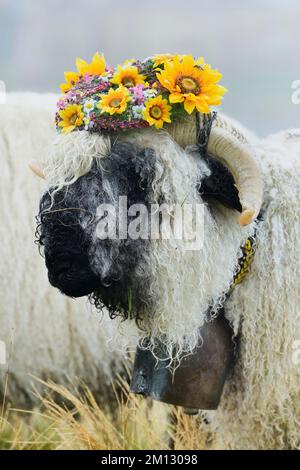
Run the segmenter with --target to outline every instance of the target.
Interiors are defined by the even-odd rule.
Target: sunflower
[[[219,105],[223,95],[227,90],[223,87],[217,84],[223,75],[216,70],[212,70],[210,66],[204,63],[204,58],[199,58],[196,62],[191,55],[186,55],[181,58],[178,56],[171,61],[165,63],[163,70],[156,74],[161,85],[170,92],[169,99],[170,103],[184,103],[184,109],[190,115],[196,107],[198,112],[206,113],[210,112],[210,105]]]
[[[160,65],[164,65],[166,61],[167,62],[173,60],[174,56],[174,55],[168,53],[166,54],[157,54],[154,56],[153,57],[154,64],[154,68],[158,67]]]
[[[68,92],[78,81],[80,79],[80,75],[78,73],[74,72],[65,72],[64,75],[64,77],[66,81],[66,83],[61,84],[60,87],[61,91],[64,93]]]
[[[111,88],[107,94],[101,96],[101,99],[98,104],[97,107],[103,112],[109,113],[111,115],[117,114],[121,114],[125,111],[127,107],[127,103],[130,99],[129,92],[127,88],[123,86],[120,86],[115,90]]]
[[[111,81],[111,83],[119,85],[122,85],[128,88],[136,86],[138,84],[144,84],[145,82],[145,78],[147,78],[143,75],[140,75],[136,66],[128,65],[124,65],[126,66],[118,66],[117,68],[117,72],[115,72]]]
[[[100,56],[98,52],[96,52],[93,57],[91,63],[89,64],[81,58],[76,58],[76,65],[79,72],[65,72],[64,76],[66,81],[67,82],[60,85],[61,91],[65,93],[69,91],[79,80],[83,76],[86,74],[93,75],[105,75],[105,69],[106,65],[105,61],[104,56]]]
[[[61,120],[58,124],[58,126],[62,128],[62,133],[67,133],[71,132],[77,127],[81,126],[83,123],[84,114],[82,110],[82,106],[73,104],[75,105],[70,105],[63,110],[59,111],[59,115],[61,119]]]
[[[168,53],[166,54],[161,54],[153,56],[154,66],[154,68],[156,68],[160,65],[164,65],[166,62],[170,62],[176,58],[180,60],[180,61],[186,56],[184,55],[176,55]],[[195,62],[195,65],[202,65],[204,64],[204,60],[203,57],[199,57]]]
[[[150,100],[146,103],[146,107],[143,113],[143,118],[148,122],[150,126],[154,125],[158,129],[162,128],[165,122],[171,123],[170,115],[171,107],[166,99],[163,99],[161,95],[159,96]]]
[[[103,54],[101,57],[99,53],[100,52],[96,52],[93,57],[91,63],[89,64],[85,61],[83,59],[79,58],[76,59],[76,64],[78,71],[81,76],[84,76],[85,74],[94,75],[103,75],[105,71],[106,64]]]

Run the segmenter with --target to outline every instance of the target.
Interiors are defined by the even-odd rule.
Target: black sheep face
[[[118,214],[119,196],[127,197],[127,207],[137,204],[150,205],[152,196],[151,185],[154,176],[155,160],[154,150],[148,149],[141,150],[129,143],[118,143],[113,146],[111,154],[101,159],[100,164],[94,164],[90,171],[75,182],[58,191],[52,189],[43,195],[40,205],[38,233],[39,243],[43,250],[50,283],[68,296],[75,297],[89,295],[98,307],[105,305],[109,308],[111,315],[118,311],[128,312],[131,302],[134,273],[136,269],[146,269],[143,265],[143,258],[148,249],[149,239],[109,239],[97,238],[97,227],[101,219],[98,209],[105,204],[113,205]]]
[[[122,142],[113,144],[110,154],[95,162],[90,171],[59,191],[54,188],[44,194],[40,204],[38,232],[38,241],[43,250],[50,283],[64,294],[73,297],[89,296],[99,309],[105,304],[112,316],[120,313],[125,319],[129,316],[139,319],[145,309],[150,312],[154,299],[147,289],[151,282],[151,270],[149,265],[150,237],[124,238],[119,236],[103,238],[98,236],[98,229],[103,219],[103,213],[98,210],[106,205],[113,207],[118,215],[120,198],[126,196],[126,211],[137,203],[147,208],[147,213],[151,214],[151,206],[154,197],[152,187],[156,169],[157,157],[154,150],[148,148],[142,149],[129,142]],[[222,165],[210,157],[203,163],[207,168],[205,175],[199,168],[199,200],[206,201],[210,206],[212,198],[232,208],[240,210],[238,195],[232,177]],[[128,216],[127,220],[128,226],[133,217]]]

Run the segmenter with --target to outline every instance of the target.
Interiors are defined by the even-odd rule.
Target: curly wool
[[[96,238],[97,222],[87,229],[92,233],[87,234],[85,220],[90,215],[79,214],[77,220],[89,239],[89,258],[93,271],[99,275],[99,285],[106,265],[108,271],[116,270],[116,263],[122,265],[117,272],[130,271],[128,286],[132,291],[134,302],[130,317],[138,320],[141,344],[147,344],[153,352],[157,340],[164,341],[172,365],[183,354],[190,354],[199,340],[199,329],[206,319],[208,308],[216,315],[230,287],[241,253],[240,248],[246,238],[254,233],[255,225],[242,228],[237,223],[237,214],[216,203],[212,211],[204,205],[203,236],[203,248],[199,250],[186,250],[186,240],[151,240],[135,258],[138,262],[134,269],[128,269],[131,265],[129,247],[137,245],[137,241],[126,241],[125,253],[120,240],[112,240],[108,245]],[[108,202],[116,205],[118,196],[135,194],[135,199],[129,196],[129,203],[143,202],[143,196],[138,194],[137,188],[141,186],[142,166],[135,168],[139,153],[149,149],[154,151],[155,170],[150,180],[151,194],[147,204],[166,204],[171,212],[174,205],[193,204],[203,204],[199,191],[202,179],[209,171],[193,148],[184,150],[175,143],[167,132],[149,129],[138,132],[119,134],[115,143],[106,149],[107,155],[102,154],[104,137],[91,135],[89,146],[90,154],[79,152],[85,146],[88,135],[84,130],[68,137],[64,148],[65,137],[59,137],[59,150],[54,161],[49,157],[47,164],[53,175],[58,170],[55,183],[71,189],[60,197],[72,207],[90,208],[94,215],[98,204]],[[118,290],[109,289],[118,298],[107,301],[107,289],[96,290],[92,297],[98,307],[103,303],[110,308],[112,317],[117,313],[113,301],[119,305],[119,295],[123,290],[120,280]],[[69,161],[69,178],[72,174],[73,186],[69,184],[69,179],[62,176],[56,163],[60,156],[64,169]],[[147,173],[151,174],[149,154],[141,156]],[[99,175],[97,182],[90,176],[94,164]],[[83,168],[86,158],[89,163],[84,177],[78,168]],[[91,180],[85,194],[81,187],[87,178]],[[119,314],[125,319],[130,315],[125,310]],[[95,148],[99,145],[102,152],[95,152]],[[101,191],[93,189],[95,185],[101,187]],[[69,235],[65,244],[71,244]],[[177,355],[174,359],[174,347]]]
[[[135,270],[139,271],[147,250],[149,240],[113,237],[104,240],[97,236],[98,226],[102,220],[102,213],[98,211],[100,204],[110,209],[123,210],[119,205],[118,194],[126,195],[126,205],[133,207],[136,203],[147,205],[150,192],[149,184],[153,177],[155,155],[148,149],[140,149],[129,143],[118,142],[113,145],[110,153],[99,163],[95,161],[90,171],[76,180],[72,185],[68,185],[57,191],[51,189],[43,195],[40,208],[40,223],[38,229],[38,241],[43,248],[50,282],[64,293],[74,297],[92,294],[92,300],[100,309],[103,303],[108,308],[111,317],[118,313],[125,319],[128,315],[128,290],[132,287],[135,301],[135,311],[138,298],[138,283],[133,281],[135,277]]]
[[[300,270],[299,259],[300,243],[299,239],[300,227],[299,207],[300,193],[300,130],[293,130],[270,136],[257,145],[256,149],[262,166],[265,188],[264,220],[257,235],[257,249],[251,271],[243,282],[235,288],[231,297],[226,304],[227,317],[241,340],[237,363],[223,393],[221,404],[217,411],[208,413],[210,421],[210,430],[215,431],[214,447],[220,449],[300,449],[300,366],[293,362],[294,342],[300,339],[300,289],[299,282]]]
[[[145,254],[144,261],[150,270],[148,281],[148,297],[155,300],[150,313],[143,315],[141,323],[141,341],[153,350],[157,339],[165,344],[171,363],[177,363],[181,355],[191,353],[199,340],[199,329],[207,319],[207,310],[211,310],[212,314],[216,314],[222,305],[238,266],[238,259],[241,253],[240,248],[244,240],[254,232],[255,224],[247,227],[240,227],[237,223],[237,214],[216,203],[212,209],[204,205],[203,236],[203,248],[199,250],[187,250],[186,240],[163,239],[151,240],[149,253]],[[175,204],[204,204],[198,192],[207,169],[193,148],[184,150],[177,145],[166,132],[144,130],[135,135],[125,137],[126,141],[130,141],[142,147],[152,147],[156,155],[156,172],[152,183],[154,203],[159,203],[162,199],[170,208]],[[134,282],[143,282],[141,277]],[[150,341],[144,341],[150,337]]]
[[[68,185],[72,184],[81,176],[89,172],[92,166],[96,161],[99,165],[101,158],[110,153],[111,146],[111,142],[109,138],[98,134],[92,134],[86,131],[83,131],[65,135],[57,135],[54,140],[52,145],[48,148],[48,152],[44,152],[44,157],[43,168],[46,179],[50,186],[55,186],[56,192]]]

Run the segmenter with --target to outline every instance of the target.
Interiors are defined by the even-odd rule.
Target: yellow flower
[[[175,59],[176,58],[180,60],[180,61],[186,56],[184,55],[177,55],[166,53],[168,54],[161,54],[153,56],[154,64],[154,68],[158,67],[159,65],[163,65],[167,62],[169,62]],[[195,65],[202,65],[204,64],[204,60],[203,57],[199,57],[195,62]]]
[[[60,85],[61,91],[65,93],[69,91],[77,82],[79,80],[80,76],[78,73],[74,72],[65,72],[64,75],[65,79],[67,83],[64,83]]]
[[[79,72],[65,72],[64,75],[66,82],[60,85],[61,91],[65,93],[69,91],[78,81],[79,79],[87,73],[91,75],[105,75],[105,69],[106,65],[104,57],[100,56],[97,51],[94,55],[92,60],[90,64],[83,60],[79,58],[76,59],[76,65]]]
[[[76,59],[76,64],[78,71],[81,76],[84,76],[85,74],[94,75],[102,75],[104,74],[106,65],[105,60],[103,55],[101,56],[100,57],[99,52],[96,52],[93,57],[91,63],[89,64],[85,61],[83,59],[79,58]]]
[[[184,103],[184,108],[189,115],[196,109],[200,112],[205,113],[210,113],[210,105],[219,105],[223,95],[227,90],[223,87],[217,84],[223,75],[216,70],[214,70],[208,65],[204,64],[204,58],[199,58],[196,62],[191,55],[186,55],[181,58],[177,56],[171,61],[165,63],[164,70],[157,73],[157,77],[162,86],[166,88],[170,92],[169,99],[170,103]]]
[[[130,99],[129,92],[127,88],[123,86],[120,86],[115,90],[111,88],[108,93],[109,94],[102,95],[101,99],[97,106],[102,112],[106,112],[112,115],[117,114],[121,114],[125,111],[127,107],[127,103]]]
[[[131,64],[133,63],[137,60],[134,58],[130,59],[125,60],[124,64],[123,62],[123,66],[133,65]]]
[[[126,66],[118,66],[117,68],[117,72],[115,72],[111,81],[111,83],[115,84],[122,85],[128,88],[136,86],[138,84],[144,84],[145,82],[145,76],[139,74],[138,69],[136,66],[128,65],[124,65]]]
[[[153,55],[154,64],[154,68],[158,67],[158,66],[163,64],[166,62],[173,60],[174,56],[174,55],[168,53],[166,54],[158,54],[154,56]]]
[[[159,129],[163,127],[164,122],[170,123],[171,121],[170,115],[171,107],[166,99],[163,99],[161,95],[150,100],[146,103],[146,107],[143,114],[143,118],[148,122],[150,126],[155,125],[156,128]]]
[[[58,113],[62,120],[59,122],[58,126],[62,128],[62,132],[64,133],[68,133],[72,131],[77,127],[83,124],[84,113],[82,111],[82,106],[78,105],[70,105]]]

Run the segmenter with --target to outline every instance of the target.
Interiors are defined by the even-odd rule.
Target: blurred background
[[[0,0],[0,79],[5,82],[8,91],[24,90],[58,92],[64,71],[74,69],[75,57],[79,56],[89,61],[95,51],[104,52],[107,62],[113,65],[131,57],[143,58],[156,53],[191,53],[196,56],[203,55],[208,63],[217,68],[223,73],[223,84],[229,89],[222,107],[223,111],[250,127],[260,136],[285,128],[300,126],[300,105],[291,104],[292,82],[300,79],[300,0],[171,0],[152,0],[148,2],[139,0]]]

